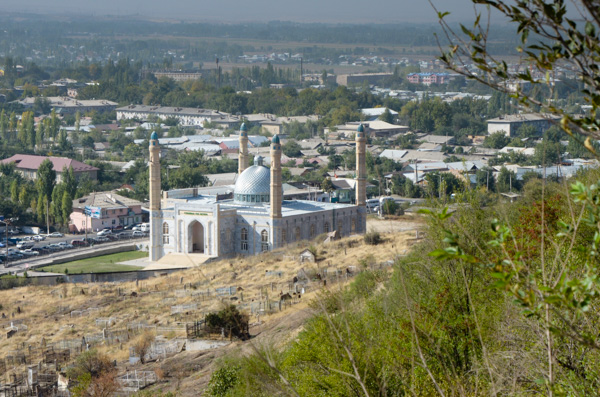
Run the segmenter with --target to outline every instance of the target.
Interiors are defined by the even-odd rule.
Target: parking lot
[[[106,243],[124,241],[147,238],[149,234],[141,231],[121,230],[109,232],[88,233],[86,238],[86,234],[68,234],[56,233],[37,235],[25,234],[9,235],[8,256],[6,246],[6,235],[1,236],[2,248],[0,248],[0,256],[1,264],[5,267],[10,267],[19,263],[27,259],[32,259],[70,250],[74,250]]]

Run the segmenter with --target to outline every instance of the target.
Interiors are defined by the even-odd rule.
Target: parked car
[[[100,231],[97,234],[97,236],[105,236],[113,233],[112,232],[110,229],[104,229]]]
[[[124,230],[134,230],[132,229],[141,224],[138,223],[133,223],[135,224],[128,225],[124,227]]]
[[[88,242],[83,239],[74,239],[76,240],[72,240],[71,243],[74,247],[84,247],[89,246],[89,242]]]
[[[41,235],[37,234],[39,235],[32,236],[33,240],[38,241],[43,241],[47,238],[45,236]]]
[[[131,236],[135,238],[136,237],[145,237],[146,235],[147,234],[139,230],[135,230],[135,232],[134,230]]]
[[[37,251],[30,248],[31,249],[22,250],[20,253],[26,256],[38,256],[40,253]]]
[[[124,231],[124,232],[119,233],[115,235],[118,239],[130,239],[132,237],[132,233],[128,231]]]
[[[60,251],[64,249],[61,245],[57,244],[51,244],[47,247],[52,251]]]
[[[64,237],[64,234],[63,234],[59,232],[54,232],[47,235],[47,236],[51,238],[57,238]]]
[[[16,246],[16,248],[20,250],[29,249],[34,247],[34,243],[31,241],[20,241]]]
[[[43,247],[35,247],[31,249],[37,252],[41,255],[44,255],[49,253],[49,250]]]
[[[60,243],[56,243],[64,249],[71,249],[75,247],[71,244],[66,242],[58,242]]]
[[[97,243],[101,243],[108,242],[111,240],[107,237],[103,236],[98,236],[100,237],[96,237],[95,242]]]

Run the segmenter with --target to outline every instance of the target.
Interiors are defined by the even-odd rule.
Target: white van
[[[150,231],[150,224],[148,223],[142,223],[140,226],[140,231],[144,232],[145,233],[149,233]]]

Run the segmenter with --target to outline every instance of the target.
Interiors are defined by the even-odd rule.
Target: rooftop
[[[73,201],[73,208],[83,209],[87,206],[88,207],[107,208],[111,209],[122,208],[126,208],[134,206],[141,206],[142,202],[111,192],[96,192]]]
[[[17,154],[9,158],[0,161],[3,163],[15,163],[17,168],[22,169],[37,170],[44,160],[48,159],[52,162],[54,172],[62,172],[64,167],[69,168],[73,168],[73,172],[96,171],[99,169],[89,165],[75,160],[63,157],[52,157],[31,155]]]

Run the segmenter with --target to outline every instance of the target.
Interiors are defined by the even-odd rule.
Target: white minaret
[[[149,143],[149,152],[150,160],[149,173],[150,225],[150,260],[155,261],[162,257],[162,251],[161,221],[162,219],[160,211],[161,207],[161,180],[160,157],[160,149],[158,141],[158,134],[154,131],[151,135]]]
[[[366,135],[364,131],[364,127],[361,123],[358,127],[355,140],[356,144],[356,187],[355,191],[356,195],[356,206],[365,206],[366,204]]]
[[[270,215],[272,219],[279,219],[282,215],[282,182],[281,159],[282,152],[279,135],[275,135],[272,139],[270,156],[271,154],[271,170],[270,193]]]
[[[282,153],[279,135],[275,135],[272,139],[270,155],[271,155],[270,196],[270,210],[271,226],[270,241],[272,249],[274,249],[282,246],[281,226],[282,210],[282,200],[283,196],[282,183],[281,157]]]
[[[239,151],[238,172],[239,176],[248,166],[248,141],[247,128],[245,124],[246,123],[242,123],[240,128],[239,143]]]

